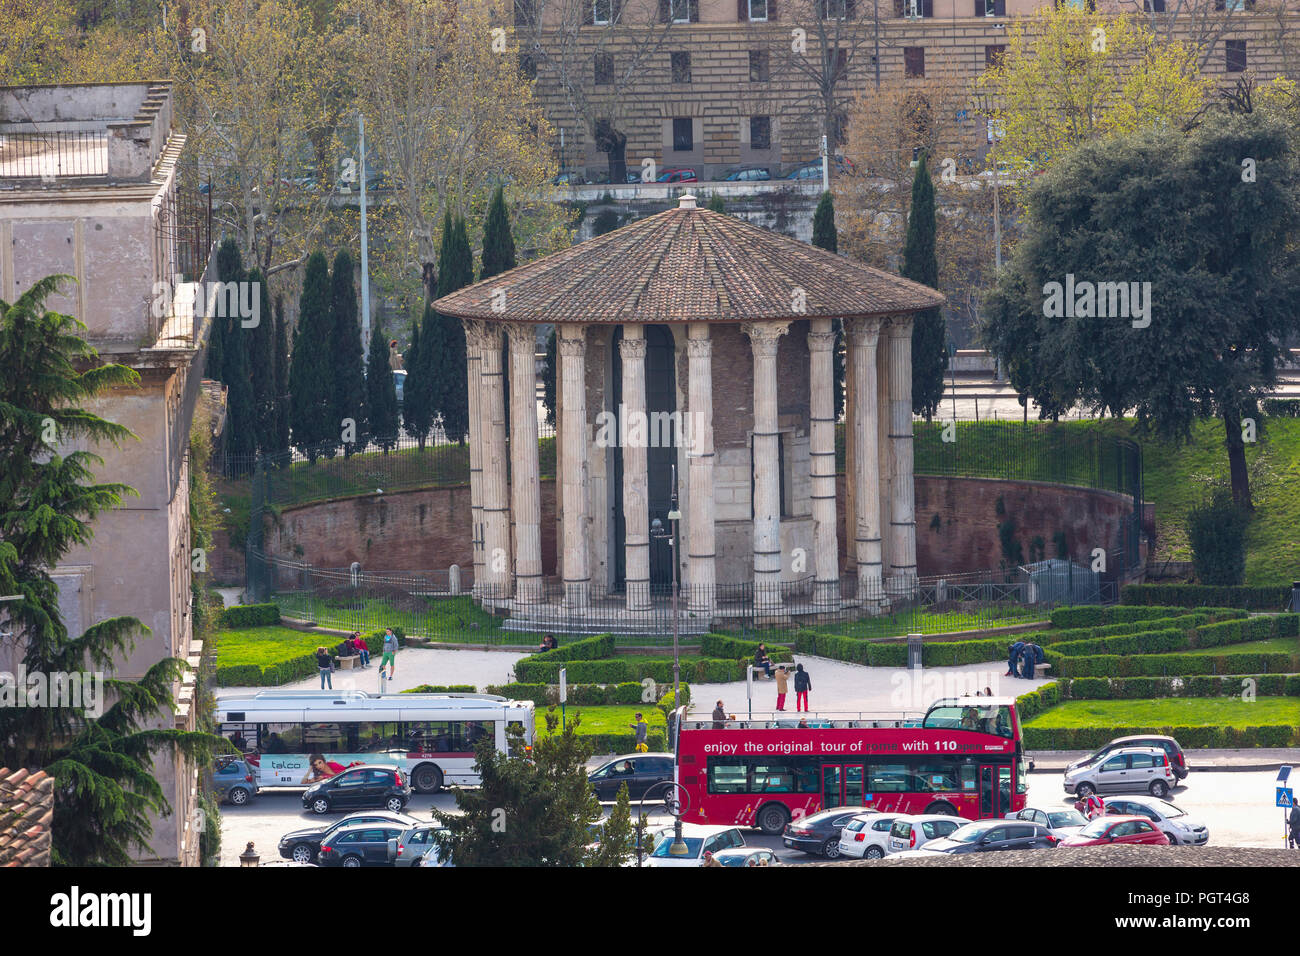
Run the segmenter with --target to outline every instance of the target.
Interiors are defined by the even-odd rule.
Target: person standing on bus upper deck
[[[775,677],[777,694],[776,707],[776,711],[784,711],[786,698],[788,689],[788,672],[785,666],[783,665],[777,668]]]
[[[797,664],[794,679],[796,698],[796,711],[802,710],[806,712],[809,708],[808,703],[808,694],[811,689],[810,675],[804,669],[802,664]]]
[[[383,644],[383,653],[381,659],[381,671],[386,664],[389,668],[388,678],[391,682],[395,669],[395,656],[398,646],[397,639],[391,627],[386,628]]]
[[[713,730],[720,730],[725,728],[726,713],[724,709],[722,700],[718,700],[712,715],[714,721],[713,726]]]

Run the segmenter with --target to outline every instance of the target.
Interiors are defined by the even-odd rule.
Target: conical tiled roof
[[[690,202],[449,294],[434,303],[439,311],[464,318],[545,323],[729,322],[820,317],[846,318],[912,311],[941,305],[945,298],[935,290],[726,215],[693,206]]]

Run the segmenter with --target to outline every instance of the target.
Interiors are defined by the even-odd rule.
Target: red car
[[[1096,846],[1116,844],[1142,844],[1167,846],[1170,842],[1166,835],[1145,818],[1136,816],[1108,815],[1093,820],[1075,834],[1061,841],[1059,847]]]

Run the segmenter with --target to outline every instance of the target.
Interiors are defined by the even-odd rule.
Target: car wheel
[[[840,855],[839,842],[838,838],[827,839],[822,848],[822,855],[828,859],[838,859]]]
[[[950,803],[943,801],[937,801],[925,808],[925,814],[933,814],[954,816],[958,815],[956,808]]]
[[[435,793],[441,789],[443,782],[443,775],[440,769],[432,764],[422,764],[415,769],[411,776],[412,787],[419,793]]]
[[[1152,796],[1163,799],[1169,794],[1169,786],[1164,780],[1156,780],[1151,783],[1148,789]]]
[[[356,855],[347,855],[341,862],[341,866],[349,868],[358,868],[362,866],[362,858]]]
[[[310,846],[306,844],[296,844],[291,852],[291,859],[295,862],[304,864],[313,862],[315,854]]]
[[[758,827],[767,835],[780,835],[791,818],[789,812],[782,804],[769,804],[760,811],[757,818]]]
[[[231,804],[235,806],[242,806],[246,804],[250,797],[249,791],[241,787],[232,789],[228,795],[228,799]]]
[[[872,845],[867,848],[864,854],[865,859],[877,860],[882,859],[885,855],[883,849],[878,846]]]
[[[385,803],[385,808],[390,811],[396,813],[401,812],[405,806],[405,801],[398,797],[389,797]]]
[[[311,809],[317,814],[324,814],[330,811],[330,805],[328,800],[322,796],[314,799],[311,805]]]
[[[1081,799],[1085,799],[1091,794],[1096,792],[1094,786],[1088,783],[1081,783],[1077,785],[1075,792],[1077,797]]]

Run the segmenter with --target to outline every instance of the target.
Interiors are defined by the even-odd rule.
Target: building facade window
[[[769,82],[769,56],[767,50],[750,50],[749,55],[749,77],[751,82]]]
[[[827,76],[833,83],[846,75],[848,68],[848,50],[841,48],[828,48],[826,52]]]
[[[978,17],[1006,17],[1005,0],[974,0],[974,14]]]
[[[924,18],[930,18],[934,17],[933,0],[894,0],[895,16],[913,19]]]
[[[675,84],[686,84],[691,82],[691,58],[689,52],[674,52],[670,54],[671,62],[671,81]]]
[[[613,12],[613,0],[588,0],[592,5],[592,23],[598,25],[604,25],[611,23]]]
[[[923,78],[925,74],[925,52],[923,47],[904,47],[904,58],[905,76],[911,78]]]
[[[985,68],[988,69],[996,68],[1000,63],[1006,52],[1006,44],[993,44],[985,46]]]
[[[1215,0],[1215,11],[1252,11],[1256,8],[1254,0]]]
[[[1144,12],[1152,12],[1161,13],[1166,12],[1165,0],[1143,0],[1143,6]]]
[[[766,150],[771,148],[771,120],[769,116],[750,116],[750,148],[756,150]]]
[[[614,81],[614,58],[612,54],[606,53],[596,53],[594,59],[594,85],[611,85]]]
[[[769,0],[740,0],[744,9],[744,13],[748,20],[752,22],[766,22],[769,18]]]
[[[520,73],[530,80],[535,80],[537,76],[537,61],[533,54],[525,53],[520,53],[518,60],[518,64]]]
[[[1244,72],[1247,68],[1247,40],[1225,40],[1226,72],[1233,73]]]
[[[534,7],[533,0],[514,0],[514,24],[517,26],[531,26],[534,20]]]
[[[668,0],[670,9],[671,22],[676,23],[685,23],[694,22],[699,19],[696,12],[695,0]]]
[[[689,118],[673,118],[673,151],[678,152],[688,152],[694,150],[693,133],[693,120]]]

